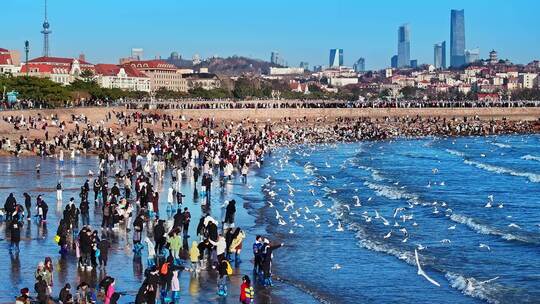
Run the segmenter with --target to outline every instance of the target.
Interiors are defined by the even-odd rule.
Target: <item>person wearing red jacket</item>
[[[254,290],[251,284],[249,276],[245,275],[242,279],[242,283],[240,289],[240,302],[243,304],[250,304],[254,303]]]

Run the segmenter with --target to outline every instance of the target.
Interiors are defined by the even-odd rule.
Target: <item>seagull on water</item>
[[[336,231],[340,232],[344,231],[344,229],[341,223],[341,221],[338,221],[338,228],[337,226]]]
[[[342,268],[341,267],[339,264],[334,264],[332,268],[330,269],[334,270],[338,270]]]
[[[440,284],[428,276],[421,267],[420,264],[418,254],[416,248],[415,250],[415,258],[418,270],[417,269],[417,274],[422,276],[428,280],[431,283],[439,287],[440,287]]]
[[[521,229],[522,228],[518,225],[514,223],[512,223],[508,225],[508,227],[517,228],[517,229]]]
[[[391,232],[387,232],[389,233],[387,234],[382,238],[386,239],[390,238],[392,233],[392,231],[390,231]]]
[[[328,220],[328,227],[333,227],[334,225],[334,223],[330,220]]]
[[[479,244],[479,248],[485,248],[489,251],[491,251],[490,247],[488,245],[481,243]]]

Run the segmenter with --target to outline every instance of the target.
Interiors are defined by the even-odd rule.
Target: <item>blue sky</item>
[[[409,23],[411,30],[411,58],[423,63],[433,63],[433,43],[446,40],[449,48],[450,8],[465,9],[467,48],[479,47],[484,58],[491,49],[496,49],[501,57],[522,64],[540,57],[540,1],[536,0],[349,0],[318,1],[314,0],[205,0],[191,1],[168,0],[49,0],[49,19],[53,33],[50,39],[52,55],[74,57],[83,51],[91,63],[113,63],[129,54],[132,47],[143,47],[147,58],[166,57],[173,51],[177,51],[186,59],[197,53],[204,57],[215,55],[223,56],[240,55],[269,60],[271,50],[277,50],[291,66],[297,66],[301,60],[313,64],[327,65],[329,48],[344,48],[345,64],[350,65],[360,57],[366,58],[366,68],[376,69],[388,66],[391,56],[397,52],[397,29],[400,24]],[[22,50],[23,41],[27,39],[31,41],[31,57],[40,56],[42,47],[41,26],[43,18],[43,0],[2,0],[2,17],[0,21],[0,47]]]

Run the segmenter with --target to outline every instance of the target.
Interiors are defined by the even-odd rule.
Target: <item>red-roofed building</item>
[[[39,57],[28,61],[28,65],[24,64],[21,69],[21,73],[26,75],[27,71],[29,76],[48,78],[55,82],[65,85],[69,84],[79,77],[83,70],[90,70],[93,74],[95,71],[94,65],[83,60],[70,58],[48,57]]]
[[[130,91],[139,91],[150,92],[150,78],[142,72],[129,65],[99,64],[95,65],[95,73],[97,82],[101,87],[108,88],[117,88]]]
[[[309,87],[307,83],[302,83],[293,80],[289,82],[289,87],[293,92],[297,92],[305,94],[309,94]]]
[[[173,91],[186,92],[188,91],[188,85],[186,79],[183,79],[181,71],[174,65],[162,60],[148,60],[144,61],[131,61],[123,66],[130,66],[147,75],[150,79],[150,90],[155,91],[161,88]]]
[[[20,70],[20,64],[17,56],[18,52],[14,51],[10,51],[6,49],[2,48],[0,48],[0,74],[17,74]]]
[[[477,95],[478,101],[489,101],[493,102],[496,101],[500,101],[501,99],[500,95],[497,93],[478,93]]]

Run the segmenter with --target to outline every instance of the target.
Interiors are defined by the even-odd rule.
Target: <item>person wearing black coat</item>
[[[209,239],[215,242],[217,242],[218,238],[218,229],[216,224],[212,221],[210,221],[207,226],[208,236]]]
[[[59,294],[59,299],[60,303],[65,304],[72,303],[72,300],[73,298],[70,291],[71,287],[69,283],[67,283],[61,290]]]
[[[231,200],[227,206],[226,208],[225,223],[232,224],[234,223],[235,214],[236,210],[235,204],[236,204],[235,200]]]
[[[160,254],[163,247],[165,246],[166,242],[164,222],[163,220],[158,220],[158,224],[154,227],[154,239],[156,246],[156,254]]]
[[[102,238],[98,244],[98,248],[100,252],[99,258],[99,262],[100,266],[104,266],[105,267],[107,266],[108,256],[108,252],[111,245],[110,244],[109,239],[108,241],[103,233]]]
[[[12,219],[9,225],[10,237],[11,244],[10,247],[10,251],[12,251],[19,252],[20,232],[21,227],[21,223],[16,219]]]
[[[80,204],[79,210],[80,210],[82,224],[83,226],[88,225],[89,225],[89,204],[87,200],[82,200]]]
[[[37,303],[42,304],[48,304],[49,297],[47,294],[48,287],[47,284],[41,276],[37,276],[37,281],[34,286],[34,289],[37,294]]]
[[[176,213],[173,218],[174,220],[173,225],[173,229],[175,228],[179,228],[183,227],[184,221],[184,215],[181,211],[180,208]]]
[[[11,221],[13,213],[14,213],[17,203],[17,202],[13,194],[14,193],[10,193],[4,204],[4,208],[6,215],[6,221]]]
[[[262,268],[264,275],[265,280],[265,284],[267,284],[271,285],[271,271],[272,267],[273,251],[283,246],[283,243],[276,245],[272,245],[271,243],[267,243],[263,248],[264,252],[264,259],[262,264]]]
[[[60,253],[62,254],[66,252],[67,250],[67,240],[69,229],[69,223],[65,219],[61,219],[56,233],[59,237],[59,241],[58,244],[60,247]]]
[[[30,221],[31,217],[31,196],[29,194],[25,192],[23,195],[25,199],[25,206],[27,213],[27,220]]]

